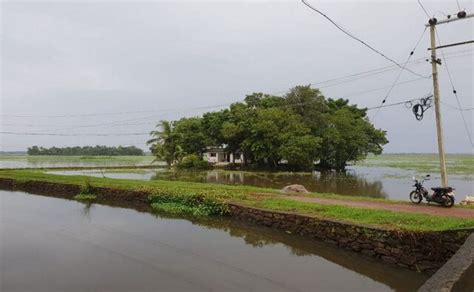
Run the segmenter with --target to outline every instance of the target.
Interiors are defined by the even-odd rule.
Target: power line
[[[140,113],[144,113],[148,112],[153,113],[166,112],[175,113],[178,111],[202,109],[207,109],[221,107],[230,105],[231,103],[208,106],[184,108],[173,108],[158,110],[151,110],[127,111],[117,112],[95,113],[75,114],[53,115],[6,115],[0,114],[0,117],[43,118],[58,118],[104,116],[116,115]],[[346,81],[338,82],[352,77],[356,77],[363,76],[359,78],[347,80],[347,82],[352,82],[367,77],[382,73],[386,73],[399,67],[395,65],[390,65],[360,72],[320,81],[308,83],[311,85],[323,85],[317,88],[324,88],[346,83]],[[473,50],[471,49],[455,51],[446,54],[446,59],[451,58],[462,57],[472,55]],[[107,122],[99,124],[95,124],[94,126],[113,124],[120,122],[127,122],[147,119],[155,117],[157,115],[151,115],[153,116],[142,117],[134,119],[119,120],[111,122]],[[408,62],[408,64],[419,64],[424,62],[427,58],[423,57]],[[287,90],[281,90],[271,94],[283,93]],[[418,80],[426,77],[415,79]],[[333,83],[330,82],[337,82],[337,84]],[[40,126],[35,124],[34,126]],[[331,83],[328,85],[324,84]],[[465,53],[467,54],[460,54]]]
[[[112,124],[120,121],[113,121],[115,122],[110,122],[95,124],[82,125],[67,127],[69,128],[52,129],[56,131],[69,130],[78,128],[99,127],[103,126],[112,127],[121,126],[125,126],[132,125],[130,126],[140,125],[144,125],[155,124],[156,122],[127,123]],[[363,94],[377,91],[389,88],[394,85],[392,85],[374,88],[368,90],[355,92],[347,94],[342,96],[337,96],[340,98],[345,98],[349,97]],[[37,126],[39,127],[43,127],[46,125],[22,124],[18,125],[12,124],[3,124],[2,126],[15,126],[19,127],[24,126],[33,127]],[[397,83],[395,86],[399,86],[410,83],[422,80],[425,78],[417,78]],[[160,118],[164,115],[156,116],[158,115],[149,116],[135,119],[127,120],[125,121],[133,121],[154,118]],[[212,108],[216,106],[208,106],[208,108]],[[302,106],[307,103],[301,103]],[[223,105],[219,105],[220,108]],[[180,110],[176,112],[181,112]]]
[[[304,0],[301,0],[304,5],[305,5],[325,18],[329,21],[337,28],[342,32],[353,39],[359,42],[374,52],[378,54],[387,60],[393,63],[400,68],[420,77],[424,77],[424,76],[404,67],[402,65],[386,55],[365,42],[351,33],[333,20],[325,14],[319,10],[312,6]]]
[[[23,132],[16,132],[4,131],[0,131],[0,134],[10,135],[31,136],[138,136],[149,135],[149,133],[124,133],[110,134],[104,133],[84,134],[70,134],[50,133],[43,133]]]
[[[406,105],[407,103],[419,100],[419,98],[413,98],[415,99],[411,99],[395,103],[381,105],[372,107],[368,107],[367,110],[373,110],[382,108],[395,106],[402,105]],[[429,94],[428,96],[430,96]]]
[[[474,107],[470,108],[460,108],[452,105],[446,102],[441,101],[441,103],[442,103],[450,108],[455,109],[453,110],[464,111],[469,111],[474,110]]]
[[[456,99],[457,104],[459,109],[467,136],[472,147],[473,146],[474,146],[470,131],[467,124],[464,114],[464,110],[463,112],[462,107],[460,100],[457,94],[457,90],[455,88],[453,80],[447,63],[445,59],[444,62],[447,74],[448,74],[448,78],[450,82],[452,89],[452,91]],[[441,44],[440,38],[438,33],[436,29],[435,31],[438,42],[438,44]],[[441,52],[444,60],[445,58],[444,53],[442,49]],[[433,62],[435,61],[434,59]]]
[[[420,0],[417,0],[418,3],[421,8],[424,12],[428,18],[429,20],[431,17],[423,5]]]
[[[340,98],[345,98],[362,94],[373,92],[389,88],[393,86],[398,86],[422,80],[424,80],[424,78],[416,78],[401,82],[400,82],[394,85],[392,84],[388,86],[380,87],[369,90],[363,91],[361,91],[347,95],[340,96],[342,97]]]
[[[403,67],[399,72],[392,85],[389,89],[381,103],[381,105],[385,104],[386,101],[389,97],[395,85],[399,80],[404,70],[403,70],[407,65],[414,53],[416,49],[420,43],[427,29],[426,26],[414,47],[411,51],[406,61],[403,66]],[[375,114],[373,118],[375,121],[375,119],[379,112],[382,107],[380,107]]]

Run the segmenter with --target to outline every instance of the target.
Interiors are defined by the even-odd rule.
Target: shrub
[[[177,191],[170,191],[172,190],[164,191],[160,190],[153,193],[153,194],[150,198],[152,209],[164,211],[176,214],[185,214],[197,216],[220,216],[225,215],[229,212],[227,206],[222,199],[217,196],[210,194],[198,192],[193,193]]]
[[[81,186],[81,189],[80,194],[93,194],[93,187],[92,185],[89,177],[87,177],[83,186]]]
[[[209,169],[211,168],[210,164],[206,161],[202,160],[202,158],[197,155],[193,154],[191,154],[183,157],[183,159],[175,166],[179,169],[196,170],[204,170]]]

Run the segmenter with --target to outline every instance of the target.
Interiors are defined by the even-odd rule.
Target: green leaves
[[[225,145],[228,153],[239,151],[243,153],[246,161],[258,167],[276,168],[283,164],[288,168],[297,170],[312,169],[315,162],[319,161],[320,167],[325,169],[344,170],[348,162],[354,162],[365,158],[368,153],[381,154],[384,146],[387,142],[386,132],[379,129],[375,129],[366,116],[366,109],[360,109],[343,99],[326,99],[318,89],[314,89],[309,86],[295,86],[283,97],[259,93],[248,94],[244,101],[232,104],[229,109],[206,113],[201,117],[183,118],[173,123],[162,121],[157,131],[152,132],[153,138],[150,142],[154,154],[166,160],[170,165],[187,155],[193,154],[201,156],[206,146],[216,146]]]

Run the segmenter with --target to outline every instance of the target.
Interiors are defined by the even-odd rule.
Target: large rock
[[[462,205],[474,205],[474,196],[466,196],[465,200],[464,200],[459,203]]]
[[[294,185],[289,185],[283,188],[282,191],[284,193],[309,193],[305,187],[301,185],[297,184],[292,184]]]

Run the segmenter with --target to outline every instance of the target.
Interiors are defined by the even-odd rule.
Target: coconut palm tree
[[[163,120],[157,124],[156,129],[150,132],[152,139],[148,140],[147,143],[150,147],[152,154],[156,156],[156,160],[164,160],[170,167],[183,156],[183,152],[180,146],[176,144],[176,136],[174,124],[175,123]]]

